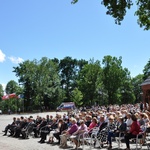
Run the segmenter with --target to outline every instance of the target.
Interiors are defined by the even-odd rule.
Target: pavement
[[[3,136],[4,133],[2,132],[8,124],[12,122],[12,118],[14,117],[18,117],[23,116],[28,117],[32,115],[34,118],[38,115],[44,117],[48,114],[48,115],[52,115],[55,116],[56,114],[56,112],[47,112],[43,113],[39,113],[21,114],[1,115],[0,116],[0,150],[44,150],[49,150],[51,149],[56,150],[60,150],[59,145],[55,144],[46,144],[48,143],[41,144],[37,142],[41,139],[39,138],[29,137],[29,139],[20,139],[7,136]],[[112,149],[114,150],[118,150],[118,144],[114,141],[112,144]],[[73,146],[68,140],[68,145],[70,146],[66,149],[70,150],[74,150],[75,148],[74,144]],[[136,149],[136,144],[134,143],[131,144],[131,149],[134,150]],[[142,150],[148,150],[147,144],[146,144],[142,146]],[[120,149],[125,149],[125,143],[122,143],[122,145]],[[85,145],[84,150],[89,150],[90,148],[90,146],[86,146]],[[91,147],[92,150],[97,150],[101,148],[95,148]],[[106,146],[100,150],[106,150],[107,148]],[[82,146],[81,145],[78,149],[78,150],[82,150]],[[146,142],[150,144],[150,141],[148,141]],[[62,113],[63,115],[63,112],[59,112],[60,114]],[[47,138],[48,140],[48,135]]]

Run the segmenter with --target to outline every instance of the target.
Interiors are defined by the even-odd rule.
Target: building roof
[[[146,85],[150,85],[150,76],[140,85],[142,86]]]

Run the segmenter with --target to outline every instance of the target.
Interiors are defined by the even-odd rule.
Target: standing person
[[[18,112],[20,115],[21,110],[19,107]]]
[[[11,112],[10,107],[8,110],[8,113],[10,116]]]
[[[143,112],[144,106],[142,101],[140,104],[140,108],[141,112]]]
[[[132,125],[131,123],[131,128],[130,129],[125,136],[125,140],[126,146],[127,147],[126,150],[130,150],[129,139],[133,138],[137,138],[136,137],[139,133],[140,132],[141,132],[140,126],[138,121],[137,120],[136,116],[133,114],[131,117],[133,121]]]

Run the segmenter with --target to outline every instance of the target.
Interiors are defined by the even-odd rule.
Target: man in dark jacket
[[[9,124],[6,126],[4,132],[3,130],[4,134],[3,136],[7,135],[8,130],[12,128],[14,125],[15,127],[16,121],[16,117],[13,117],[13,122],[10,124]]]
[[[61,119],[60,118],[58,123],[59,129],[59,131],[54,133],[53,136],[58,140],[58,144],[60,144],[60,136],[62,132],[68,129],[67,123],[66,123]]]
[[[19,126],[16,127],[15,132],[13,136],[18,138],[19,137],[20,137],[21,130],[27,126],[28,124],[27,119],[22,118],[21,122],[20,122]]]
[[[103,114],[101,117],[100,115],[99,128],[99,132],[107,126],[107,122],[105,120],[105,116]]]
[[[37,137],[38,137],[39,131],[40,133],[41,128],[45,127],[47,125],[47,121],[46,118],[42,118],[42,120],[40,124],[39,123],[35,129],[34,127],[33,133],[34,131],[34,136]]]
[[[41,135],[40,133],[41,141],[40,139],[39,143],[45,143],[46,137],[49,133],[57,128],[58,128],[58,123],[56,118],[54,118],[52,123],[50,124],[47,123],[47,125],[42,127],[41,130]]]

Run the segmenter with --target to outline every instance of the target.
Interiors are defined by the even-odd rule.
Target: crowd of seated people
[[[54,143],[55,140],[57,140],[57,144],[59,144],[61,148],[67,148],[67,141],[70,137],[74,137],[70,139],[75,143],[77,149],[80,144],[78,142],[78,138],[82,133],[87,132],[91,135],[92,131],[95,127],[100,128],[97,134],[97,138],[101,141],[102,147],[105,140],[109,149],[111,149],[113,146],[112,136],[113,137],[121,136],[119,135],[124,136],[126,147],[127,150],[131,149],[130,148],[130,139],[136,137],[136,135],[143,131],[143,126],[146,127],[148,132],[150,132],[150,112],[144,109],[140,110],[140,104],[133,105],[129,104],[127,105],[111,105],[107,107],[103,106],[99,107],[92,107],[92,109],[85,110],[83,111],[79,110],[75,112],[64,113],[64,115],[56,114],[56,116],[52,116],[46,115],[46,117],[42,117],[38,116],[34,119],[31,115],[29,118],[24,117],[16,118],[14,116],[12,123],[6,126],[4,131],[4,135],[7,135],[8,130],[10,132],[10,136],[13,136],[17,138],[20,137],[24,138],[23,132],[30,124],[34,125],[33,132],[35,137],[41,138],[40,139],[39,143]],[[146,138],[146,131],[144,135]]]
[[[24,135],[24,133],[29,126],[31,125],[35,126],[35,124],[32,118],[33,117],[25,118],[22,116],[20,118],[16,118],[16,117],[13,118],[13,122],[12,123],[7,125],[4,130],[3,133],[4,131],[4,135],[2,136],[6,136],[8,131],[9,131],[10,135],[9,133],[9,136],[17,137],[16,138],[20,137],[25,138]]]

